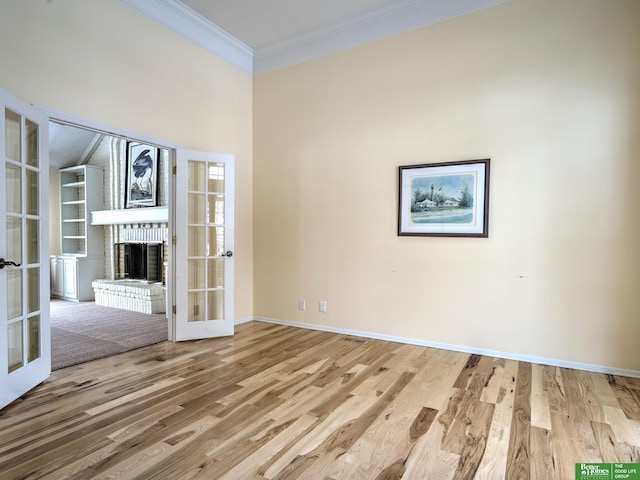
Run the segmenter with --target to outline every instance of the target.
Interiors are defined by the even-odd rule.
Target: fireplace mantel
[[[168,223],[168,206],[162,206],[160,207],[152,207],[95,211],[91,212],[91,225],[97,225],[135,224],[147,224]]]

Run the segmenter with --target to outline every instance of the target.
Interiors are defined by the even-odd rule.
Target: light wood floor
[[[220,478],[333,479],[574,479],[575,462],[640,462],[640,379],[626,378],[261,323],[253,322],[238,326],[236,337],[174,344],[165,343],[54,372],[48,381],[0,412],[0,479],[95,479],[216,479]]]

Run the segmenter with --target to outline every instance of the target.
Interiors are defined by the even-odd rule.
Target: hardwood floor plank
[[[623,378],[612,375],[607,375],[609,383],[619,403],[627,418],[639,421],[640,419],[640,391],[635,388],[629,388],[630,382]]]
[[[318,419],[295,444],[289,446],[288,450],[283,450],[265,466],[264,477],[269,478],[291,478],[292,472],[303,472],[314,460],[310,453],[316,450],[343,425],[352,420],[356,419],[370,408],[379,398],[375,391],[366,396],[350,396],[331,410],[319,415],[314,414],[312,409],[311,415]]]
[[[444,436],[444,427],[442,423],[434,421],[425,435],[420,438],[411,452],[405,464],[405,478],[410,479],[426,479],[453,480],[460,457],[459,455],[440,449],[441,444]]]
[[[606,422],[611,426],[618,441],[633,446],[640,447],[640,434],[628,420],[624,412],[621,408],[616,408],[605,406],[603,406]]]
[[[572,420],[574,441],[577,441],[586,458],[599,458],[600,453],[596,443],[590,421],[600,419],[602,415],[598,412],[598,408],[592,408],[596,413],[594,417],[588,406],[591,394],[584,384],[580,383],[577,371],[570,369],[562,369],[563,376],[568,407],[567,407],[569,418]]]
[[[276,454],[305,432],[308,428],[314,424],[317,419],[309,416],[303,415],[284,428],[280,428],[274,432],[268,432],[261,438],[251,440],[262,446],[244,459],[233,468],[218,478],[223,479],[234,480],[242,477],[245,472],[249,471],[256,465],[261,465],[267,462]],[[273,436],[273,439],[268,439],[267,436]]]
[[[518,366],[518,361],[506,360],[499,390],[498,400],[495,405],[494,412],[484,455],[480,464],[475,478],[487,480],[505,478],[510,439],[516,381]]]
[[[469,416],[475,414],[474,410],[477,409],[477,402],[474,397],[473,393],[466,389],[464,390],[459,390],[452,395],[448,406],[444,414],[440,416],[438,420],[444,426],[444,436],[442,442],[441,449],[454,454],[460,455],[466,442],[466,436],[469,423]]]
[[[568,415],[567,405],[564,385],[560,369],[561,368],[549,366],[544,366],[544,380],[543,378],[544,388],[548,397],[550,412],[557,412],[563,414]]]
[[[574,438],[572,429],[576,426],[569,415],[565,415],[559,412],[551,411],[551,417],[553,432],[552,444],[553,452],[552,456],[554,465],[556,469],[556,474],[558,479],[573,478],[575,475],[575,463],[584,462],[602,462],[602,458],[599,452],[590,452],[592,456],[583,450],[577,438]]]
[[[437,411],[424,406],[425,379],[433,369],[429,361],[434,352],[431,348],[422,354],[418,354],[414,349],[398,349],[393,354],[402,356],[406,354],[404,359],[388,361],[385,365],[390,369],[385,372],[386,377],[395,378],[403,372],[415,373],[414,377],[399,393],[397,397],[360,437],[349,450],[339,457],[325,473],[332,478],[369,479],[372,471],[380,470],[379,476],[386,471],[385,475],[397,474],[399,469],[403,469],[416,441],[424,434],[437,415]],[[381,381],[371,387],[376,393],[384,391],[390,387],[389,383]],[[364,387],[368,382],[364,381],[359,387]],[[385,390],[379,390],[386,384]],[[402,466],[397,464],[401,460]]]
[[[474,479],[485,452],[489,432],[492,418],[494,411],[494,405],[490,403],[478,402],[478,408],[474,409],[473,416],[468,419],[470,423],[458,464],[456,469],[455,478],[465,478]]]
[[[553,438],[551,431],[540,427],[532,426],[531,429],[530,445],[531,451],[530,465],[531,479],[548,480],[563,480],[557,474],[553,454],[552,438]]]
[[[550,410],[549,399],[544,380],[544,367],[540,365],[532,364],[531,381],[531,425],[546,430],[551,430]]]
[[[592,421],[599,422],[604,422],[604,412],[599,398],[597,393],[595,384],[593,382],[591,372],[586,372],[574,370],[582,400],[586,408],[588,416]]]
[[[495,404],[498,403],[498,399],[500,394],[500,390],[502,383],[502,378],[504,373],[505,361],[504,359],[494,359],[491,375],[486,383],[486,387],[483,390],[480,400],[484,402]]]
[[[415,444],[426,432],[435,419],[438,411],[422,406],[420,391],[423,387],[418,373],[398,395],[396,399],[381,413],[371,425],[345,453],[339,456],[325,472],[328,476],[338,478],[362,479],[370,478],[371,472],[377,470],[381,472],[390,469],[397,472],[398,468],[393,466],[400,461],[403,468]]]
[[[516,382],[512,421],[506,473],[507,478],[530,478],[530,444],[531,412],[531,364],[520,361]]]
[[[614,433],[610,425],[604,423],[592,421],[591,425],[603,462],[610,463],[624,463],[625,461],[623,455],[618,446],[618,443]]]
[[[294,474],[294,478],[318,478],[328,467],[332,463],[346,452],[374,422],[414,377],[413,373],[403,372],[392,386],[379,397],[375,403],[359,416],[342,424],[321,443],[311,451],[300,456],[293,461],[297,464],[296,468],[287,471],[287,478]]]
[[[132,402],[139,398],[166,388],[171,387],[178,383],[184,382],[184,378],[171,378],[157,383],[145,388],[117,398],[111,401],[89,409],[84,412],[89,415],[94,416],[112,409],[125,403]]]
[[[599,374],[469,354],[250,321],[239,326],[234,337],[178,343],[164,343],[57,371],[45,382],[0,412],[0,479],[115,479],[119,480],[255,479],[298,478],[343,480],[398,479],[495,479],[530,478],[565,480],[574,476],[575,462],[640,462],[640,379]]]

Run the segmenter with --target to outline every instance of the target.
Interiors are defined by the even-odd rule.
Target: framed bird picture
[[[127,148],[126,177],[126,208],[134,208],[141,207],[156,206],[157,199],[158,157],[158,148],[153,146],[142,144],[135,142],[129,142]]]

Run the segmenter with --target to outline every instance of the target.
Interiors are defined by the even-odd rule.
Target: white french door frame
[[[49,264],[50,252],[49,233],[48,194],[49,163],[48,158],[48,130],[50,121],[132,141],[156,146],[169,152],[170,168],[168,186],[168,227],[169,237],[167,282],[166,287],[166,308],[168,320],[168,339],[175,342],[180,329],[176,327],[178,320],[175,310],[176,298],[179,294],[176,283],[178,255],[175,243],[177,223],[176,218],[177,205],[183,203],[176,198],[178,191],[176,181],[177,158],[189,151],[180,149],[178,145],[84,119],[40,106],[32,106],[6,92],[5,106],[28,118],[33,117],[44,136],[39,137],[40,161],[39,167],[40,175],[39,199],[40,217],[40,250],[39,257],[40,279],[40,309],[41,313],[40,348],[42,357],[30,362],[24,369],[36,367],[37,373],[11,387],[10,391],[0,395],[0,408],[46,379],[51,372],[51,341],[49,317],[50,277]],[[190,151],[195,154],[209,155],[229,164],[230,188],[223,196],[230,200],[227,212],[229,224],[225,221],[225,247],[233,249],[233,156],[229,155]],[[223,284],[225,304],[223,330],[216,328],[214,332],[208,332],[207,336],[232,335],[234,322],[233,311],[233,273],[226,277]],[[8,350],[7,334],[0,337],[0,347],[4,346]],[[7,309],[7,300],[0,298],[0,308]],[[0,368],[7,365],[7,359],[0,359]],[[229,260],[230,272],[233,272],[233,261]],[[1,125],[4,134],[4,111]],[[15,97],[16,107],[11,105]],[[0,142],[0,147],[4,148],[4,142]],[[186,283],[180,288],[187,289]],[[4,232],[4,228],[0,228],[0,233]]]
[[[62,112],[40,106],[36,107],[46,113],[51,121],[78,128],[93,131],[100,134],[121,138],[127,141],[139,142],[168,150],[170,170],[175,166],[176,151],[179,149],[179,145],[152,137],[92,121]],[[168,337],[169,341],[175,341],[175,316],[172,312],[172,307],[175,303],[175,288],[173,272],[175,268],[175,247],[169,240],[168,257],[168,266],[166,290],[166,309],[168,320]],[[168,186],[169,204],[168,225],[169,237],[172,238],[175,234],[174,214],[175,204],[175,176],[170,172]]]
[[[227,194],[231,200],[226,214],[230,221],[227,227],[226,246],[228,250],[233,251],[234,237],[234,155],[206,152],[196,152],[183,149],[177,144],[111,126],[88,120],[44,107],[36,107],[46,113],[52,121],[112,136],[156,146],[169,151],[170,171],[168,186],[169,192],[169,211],[168,226],[169,236],[168,261],[169,269],[167,276],[166,294],[167,298],[166,304],[168,321],[168,339],[172,341],[185,340],[185,337],[180,338],[177,325],[179,320],[178,315],[185,315],[184,311],[180,312],[175,309],[178,294],[176,281],[178,262],[182,261],[178,256],[178,251],[173,240],[181,234],[177,230],[178,226],[176,220],[178,199],[176,198],[178,190],[176,182],[177,162],[180,155],[184,156],[189,152],[206,155],[208,159],[225,159],[231,167]],[[234,278],[233,273],[225,284],[225,317],[226,321],[223,330],[215,328],[215,334],[210,336],[232,335],[235,321],[234,314]],[[233,258],[228,260],[228,271],[233,272]],[[193,339],[199,338],[191,332],[188,336]]]
[[[177,309],[175,337],[177,341],[234,335],[234,196],[235,160],[234,155],[179,149],[176,156],[175,197],[176,216],[174,224],[179,232],[175,243],[177,263],[174,270],[176,283],[180,288],[176,290],[175,304]],[[222,271],[222,287],[218,282]],[[222,182],[222,191],[218,190]]]
[[[48,116],[7,91],[2,89],[0,102],[3,106],[0,121],[0,152],[2,156],[0,167],[2,191],[0,191],[0,242],[3,246],[0,257],[18,264],[4,267],[0,273],[0,347],[0,408],[4,407],[47,378],[51,372],[50,328],[49,319],[49,271],[48,204]],[[19,116],[19,158],[8,158],[6,154],[6,109]],[[7,180],[6,169],[8,165],[19,171],[19,211],[8,212],[7,199]],[[9,319],[8,279],[9,272],[20,271],[20,313]],[[20,339],[21,365],[9,369],[9,353],[10,345],[8,331],[9,324],[21,324]],[[20,223],[20,258],[8,258],[9,251],[6,227],[8,218],[18,219]],[[27,133],[27,121],[37,126],[37,165],[28,162]],[[37,176],[37,207],[35,213],[27,208],[27,173]],[[37,319],[37,357],[30,359],[31,353],[29,349],[34,337],[29,329],[30,321]],[[38,271],[38,295],[29,299],[31,285],[28,281],[28,271]],[[37,248],[30,253],[37,252],[37,260],[29,258],[29,234],[35,234]],[[35,220],[38,226],[35,232],[29,230],[26,224]],[[37,308],[30,304],[35,297],[38,303]]]

